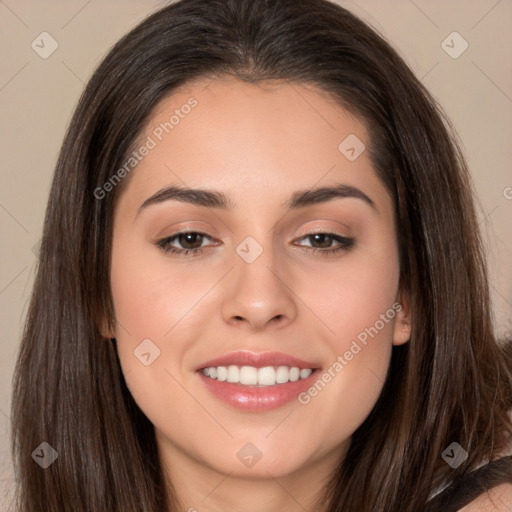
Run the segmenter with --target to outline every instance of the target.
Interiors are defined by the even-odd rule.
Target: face
[[[162,458],[184,467],[199,467],[227,474],[259,477],[287,475],[343,457],[353,433],[369,414],[382,390],[393,344],[406,343],[411,329],[406,297],[400,293],[397,237],[391,197],[377,176],[369,156],[370,141],[364,125],[315,87],[277,83],[259,86],[228,79],[191,83],[160,102],[136,145],[137,162],[116,205],[114,221],[111,284],[116,320],[115,336],[123,372],[135,401],[154,425]],[[207,191],[193,193],[183,189]]]

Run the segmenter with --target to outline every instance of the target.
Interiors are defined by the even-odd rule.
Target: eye
[[[307,235],[299,239],[300,240],[310,239],[310,243],[309,250],[312,252],[320,252],[324,254],[332,254],[348,250],[354,246],[355,241],[353,238],[349,238],[331,233],[320,232]],[[336,242],[338,245],[332,247],[332,242]],[[320,247],[315,247],[314,245],[318,245]]]
[[[189,232],[179,232],[158,241],[156,245],[158,246],[166,252],[181,255],[187,255],[191,254],[195,256],[203,252],[206,248],[202,246],[202,242],[206,239],[212,240],[210,236],[201,232],[187,231]],[[175,247],[176,243],[182,246],[180,247]]]
[[[192,231],[186,231],[184,232],[179,232],[158,241],[156,245],[164,251],[164,252],[182,256],[190,255],[195,256],[202,254],[209,246],[204,246],[202,242],[213,239],[205,233]],[[353,238],[349,238],[331,233],[312,233],[297,240],[304,240],[309,239],[310,245],[293,244],[305,248],[309,251],[314,253],[318,252],[324,255],[338,253],[342,251],[346,251],[353,247],[355,241]],[[332,243],[337,243],[333,248]],[[177,244],[182,247],[176,247]]]

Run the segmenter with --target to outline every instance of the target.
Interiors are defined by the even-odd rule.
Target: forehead
[[[135,150],[145,145],[152,148],[138,161],[131,176],[127,192],[137,204],[160,188],[172,184],[187,187],[221,189],[239,205],[245,201],[275,197],[282,204],[283,192],[287,197],[291,191],[336,183],[341,183],[369,189],[375,194],[386,193],[373,168],[368,149],[370,141],[364,124],[323,91],[313,86],[287,82],[266,82],[256,85],[229,78],[219,80],[200,80],[186,84],[162,100],[153,111],[134,146]]]

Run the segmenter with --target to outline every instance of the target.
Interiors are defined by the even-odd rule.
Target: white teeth
[[[222,381],[226,381],[227,379],[228,372],[226,367],[224,367],[220,366],[222,367],[217,367],[217,380]]]
[[[311,375],[312,371],[311,369],[301,369],[300,372],[300,377],[301,379],[309,377]]]
[[[309,377],[313,371],[312,369],[300,369],[296,367],[279,366],[275,367],[270,366],[259,368],[248,366],[241,366],[231,365],[227,367],[223,366],[204,368],[202,373],[207,377],[221,381],[226,381],[230,383],[239,383],[243,385],[254,386],[271,386],[277,384],[283,384],[288,382],[292,382]]]
[[[258,370],[254,367],[246,366],[242,366],[240,370],[240,384],[249,385],[256,385],[258,380]]]
[[[280,366],[277,368],[276,375],[276,383],[284,383],[288,382],[289,378],[289,368],[286,366]]]
[[[299,368],[295,367],[292,367],[290,370],[289,374],[289,378],[291,382],[295,382],[295,381],[299,380],[300,374]]]
[[[240,370],[238,366],[236,366],[232,365],[227,368],[227,381],[231,383],[236,383],[240,381]]]
[[[258,369],[258,385],[263,386],[267,386],[276,384],[276,370],[272,367],[264,367]]]

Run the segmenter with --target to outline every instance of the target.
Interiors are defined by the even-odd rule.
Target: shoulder
[[[486,492],[470,503],[461,509],[459,509],[459,512],[512,512],[512,483],[506,483],[495,487]]]

